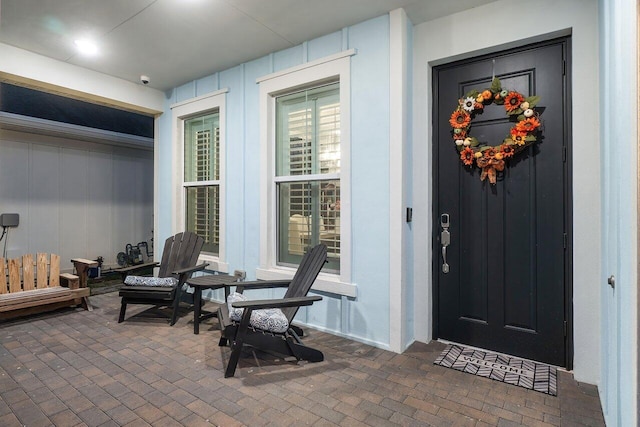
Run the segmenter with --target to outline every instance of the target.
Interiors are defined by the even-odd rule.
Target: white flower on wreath
[[[474,98],[472,97],[467,97],[463,100],[462,105],[463,109],[469,112],[471,112],[474,110],[475,102],[476,102]]]

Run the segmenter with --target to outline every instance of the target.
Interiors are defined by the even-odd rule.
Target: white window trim
[[[206,185],[211,182],[219,185],[219,213],[220,225],[219,233],[220,237],[218,257],[208,254],[200,254],[199,261],[209,263],[208,269],[224,272],[229,272],[229,266],[226,260],[226,208],[226,190],[225,186],[226,172],[226,157],[225,153],[226,131],[226,94],[229,89],[223,89],[209,94],[171,105],[172,117],[173,150],[172,157],[172,185],[174,189],[172,205],[173,209],[173,219],[172,230],[174,234],[185,230],[184,158],[184,120],[193,116],[217,109],[219,113],[220,133],[220,163],[219,180],[202,182],[197,184]]]
[[[347,51],[262,77],[256,80],[260,87],[260,163],[261,167],[260,200],[260,266],[256,271],[257,278],[267,280],[292,278],[295,272],[295,268],[277,265],[276,207],[275,150],[275,99],[277,95],[304,87],[330,81],[339,77],[340,85],[341,164],[341,213],[340,274],[321,273],[311,289],[352,297],[357,296],[357,286],[351,282],[351,203],[350,118],[350,59],[357,52],[352,49]]]

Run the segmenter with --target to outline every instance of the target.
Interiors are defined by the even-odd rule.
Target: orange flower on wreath
[[[452,114],[450,118],[449,122],[453,128],[466,128],[469,124],[471,120],[470,115],[466,111],[460,110],[455,110]]]
[[[525,145],[526,141],[524,136],[516,135],[512,137],[516,145],[521,146]]]
[[[531,117],[517,123],[516,128],[518,131],[525,132],[529,133],[535,131],[540,125],[540,124],[539,120],[535,117]]]
[[[494,148],[490,148],[486,150],[484,150],[483,155],[485,159],[490,159],[494,157],[496,153],[496,152]]]
[[[473,164],[475,158],[473,149],[469,147],[465,147],[460,153],[460,157],[462,161],[465,165],[470,166]]]
[[[506,111],[510,112],[515,110],[519,108],[522,102],[524,102],[524,97],[519,93],[514,91],[510,91],[506,96],[504,102],[504,106]]]
[[[503,157],[506,158],[512,157],[514,155],[515,151],[512,145],[504,144],[500,146],[500,153],[502,153]]]
[[[455,140],[462,139],[464,140],[467,136],[466,132],[463,131],[463,132],[456,134],[455,132],[453,135],[453,139]]]
[[[517,129],[516,127],[515,127],[510,130],[511,138],[516,144],[520,145],[524,145],[526,141],[525,140],[526,135],[527,137],[527,132],[522,131]]]

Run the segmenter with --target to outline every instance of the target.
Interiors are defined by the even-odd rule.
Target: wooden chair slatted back
[[[319,273],[326,262],[327,258],[327,247],[323,244],[318,244],[305,254],[285,294],[284,298],[306,296],[316,279]],[[281,309],[289,321],[290,324],[300,307],[290,307]]]
[[[48,287],[55,287],[60,286],[60,256],[55,254],[51,254],[51,258],[49,276]]]
[[[8,259],[0,258],[0,294],[47,288],[60,286],[60,257],[55,254],[51,254],[49,260],[49,255],[45,253],[37,253],[35,262],[32,254],[28,254],[24,255],[20,258]]]
[[[36,260],[37,258],[36,265],[36,288],[40,289],[48,287],[48,260],[47,254],[43,253],[37,253]]]
[[[23,290],[28,291],[26,290],[31,290],[35,289],[34,274],[34,263],[32,254],[25,254],[22,258]]]
[[[0,294],[4,294],[9,292],[9,290],[7,284],[7,271],[5,265],[5,260],[4,258],[0,258]]]
[[[39,252],[36,255],[36,288],[39,289],[45,288],[49,286],[48,282],[49,262],[47,259],[47,255]]]
[[[193,232],[184,232],[168,238],[165,242],[162,259],[160,265],[158,277],[168,277],[172,276],[177,278],[177,276],[172,274],[173,271],[195,266],[204,243],[204,239]]]
[[[22,286],[20,270],[20,258],[15,259],[9,259],[7,265],[8,265],[9,289],[10,294],[11,293],[23,291]]]

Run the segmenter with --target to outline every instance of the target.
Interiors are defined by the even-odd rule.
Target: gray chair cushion
[[[251,314],[250,325],[256,328],[276,333],[283,333],[287,331],[289,327],[288,320],[281,310],[276,308],[268,309],[253,310]],[[244,310],[243,308],[236,308],[232,307],[232,302],[244,301],[248,300],[245,295],[235,292],[230,294],[227,300],[228,307],[231,320],[239,322],[241,320]]]
[[[125,285],[134,286],[166,287],[175,287],[179,281],[175,278],[171,277],[162,278],[139,276],[135,276],[131,275],[126,277],[124,281]]]

